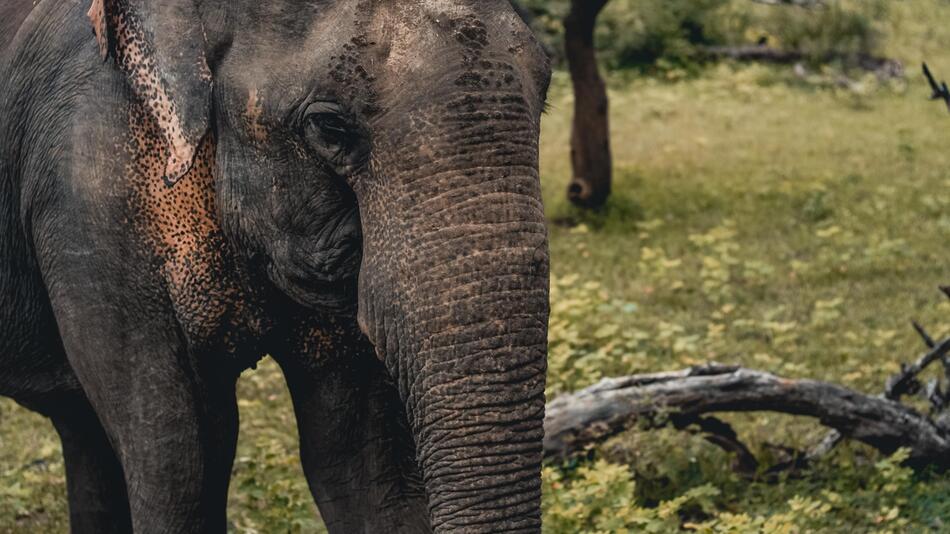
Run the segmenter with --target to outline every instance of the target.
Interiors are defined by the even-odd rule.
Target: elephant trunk
[[[538,316],[547,315],[541,289],[491,289],[492,296],[464,297],[453,305],[454,295],[443,295],[445,305],[440,311],[455,324],[438,333],[430,333],[418,357],[423,363],[408,403],[411,408],[419,460],[424,476],[435,531],[461,532],[538,531],[540,527],[540,472],[542,454],[546,336],[546,325]]]
[[[362,212],[364,249],[360,280],[359,321],[395,380],[405,405],[426,487],[433,529],[437,532],[540,532],[540,493],[547,339],[549,265],[548,244],[538,173],[538,110],[529,105],[510,65],[485,60],[484,71],[440,75],[455,82],[425,101],[380,116],[376,130],[397,133],[375,139],[373,174],[387,173],[387,180],[356,184]],[[498,85],[471,82],[476,73],[478,80],[499,79]]]
[[[536,174],[529,171],[521,176],[509,175],[491,186],[495,191],[467,195],[467,199],[422,217],[431,230],[405,242],[390,239],[390,252],[364,257],[365,277],[361,278],[360,320],[395,379],[406,406],[427,493],[434,532],[540,532],[540,473],[542,453],[548,310],[548,250]],[[395,268],[399,278],[377,278],[371,274],[394,271],[372,267],[378,262]],[[368,240],[377,232],[370,228]]]

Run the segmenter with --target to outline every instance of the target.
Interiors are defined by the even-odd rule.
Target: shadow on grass
[[[572,228],[583,225],[596,232],[622,234],[636,231],[638,224],[653,219],[675,220],[688,227],[691,220],[719,216],[728,202],[721,194],[712,190],[705,184],[691,179],[683,180],[679,177],[654,175],[645,176],[635,169],[617,168],[612,192],[604,208],[593,210],[581,209],[571,204],[564,198],[551,206],[549,219],[554,226]]]
[[[634,192],[621,190],[613,192],[604,207],[594,210],[584,209],[574,206],[566,201],[556,206],[550,218],[552,224],[560,227],[571,228],[583,225],[598,231],[633,227],[636,223],[645,220],[646,211],[640,201],[634,198]]]

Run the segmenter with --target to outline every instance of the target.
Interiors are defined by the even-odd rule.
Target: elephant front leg
[[[103,428],[88,402],[82,395],[64,398],[47,412],[61,439],[65,466],[69,504],[70,532],[74,534],[126,534],[132,532],[130,512],[125,482],[121,466]]]
[[[229,480],[235,451],[238,428],[236,401],[233,381],[198,381],[170,367],[150,377],[150,390],[132,393],[126,402],[97,407],[116,443],[125,475],[134,533],[206,534],[227,532],[226,509]]]
[[[292,395],[300,438],[302,462],[310,488],[330,533],[381,533],[390,534],[431,532],[425,494],[420,473],[414,458],[414,447],[398,392],[371,347],[354,328],[330,337],[321,336],[314,352],[304,350],[277,356]]]
[[[122,466],[133,530],[137,534],[198,534],[225,533],[227,492],[237,435],[237,411],[234,390],[237,373],[200,369],[194,357],[178,340],[174,327],[158,328],[159,320],[152,318],[148,328],[131,329],[125,324],[106,329],[100,321],[115,318],[109,314],[86,314],[83,318],[71,318],[64,330],[64,342],[72,364]]]

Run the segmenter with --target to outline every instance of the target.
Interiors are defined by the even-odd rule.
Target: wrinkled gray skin
[[[538,124],[550,71],[541,49],[506,0],[325,0],[308,2],[221,0],[65,0],[6,0],[0,14],[0,393],[51,418],[64,443],[72,532],[226,532],[225,503],[238,426],[234,387],[237,376],[268,352],[280,363],[293,396],[307,480],[331,532],[539,532],[540,472],[547,317],[548,253],[537,171]]]

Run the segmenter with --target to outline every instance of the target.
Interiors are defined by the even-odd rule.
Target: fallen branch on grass
[[[817,59],[822,63],[839,62],[847,67],[856,68],[876,74],[882,80],[904,77],[904,66],[900,61],[893,59],[866,54],[830,54],[817,58],[812,58],[803,52],[794,50],[784,50],[762,45],[743,45],[741,46],[712,46],[703,48],[703,52],[709,59],[729,59],[742,62],[759,62],[779,64],[796,64],[811,59]]]
[[[665,426],[671,414],[679,416],[696,416],[709,413],[767,411],[815,417],[824,425],[835,429],[846,437],[859,440],[886,453],[891,453],[901,447],[910,448],[912,461],[926,463],[950,461],[950,432],[916,411],[897,402],[863,394],[835,384],[811,380],[793,380],[750,369],[712,364],[676,372],[608,379],[582,391],[557,398],[547,406],[544,451],[548,456],[567,456],[638,424],[650,427]]]
[[[950,337],[938,344],[917,321],[911,321],[913,327],[929,350],[911,365],[901,364],[900,371],[887,380],[882,397],[899,403],[903,396],[919,394],[924,388],[918,377],[928,366],[937,361],[943,364],[945,377],[950,381]],[[942,392],[939,380],[934,379],[927,384],[924,396],[931,405],[931,416],[938,415],[950,404],[950,391]],[[839,432],[833,429],[815,446],[808,451],[805,456],[806,461],[812,461],[828,453],[846,437]],[[950,289],[941,286],[941,291],[950,299]]]
[[[950,377],[950,337],[936,343],[918,324],[913,323],[930,350],[910,365],[902,365],[900,372],[889,379],[882,395],[867,395],[839,385],[815,380],[784,378],[770,373],[734,366],[711,364],[678,371],[606,379],[595,385],[574,393],[560,396],[547,405],[544,450],[547,457],[567,457],[632,427],[648,429],[672,425],[679,429],[695,425],[712,442],[737,455],[738,471],[756,470],[756,460],[727,423],[704,416],[714,413],[769,411],[815,418],[834,431],[806,456],[811,459],[829,452],[842,438],[858,440],[889,455],[899,448],[909,448],[911,464],[950,468],[950,425],[939,414],[950,402],[950,395],[941,391],[939,381],[933,381],[924,389],[918,378],[921,372],[934,362],[943,362],[945,373]],[[923,391],[933,407],[929,416],[899,402],[901,397]]]

